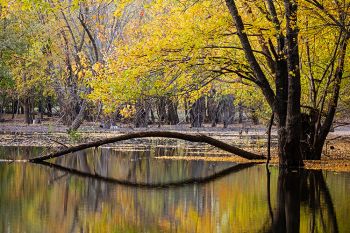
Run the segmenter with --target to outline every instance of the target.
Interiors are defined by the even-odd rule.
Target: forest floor
[[[53,150],[58,149],[64,144],[69,146],[119,135],[132,132],[143,131],[174,131],[195,134],[204,134],[238,146],[257,153],[266,155],[266,143],[267,137],[265,125],[251,126],[247,124],[234,124],[225,129],[220,125],[213,127],[206,125],[202,128],[191,128],[186,124],[182,124],[175,126],[169,126],[165,125],[160,127],[156,125],[145,128],[133,128],[127,124],[120,125],[111,129],[101,129],[97,123],[84,123],[80,128],[78,133],[70,134],[66,133],[67,127],[59,123],[57,119],[46,119],[41,124],[29,125],[23,123],[23,119],[17,117],[17,119],[0,123],[0,146],[31,146],[48,147]],[[343,126],[337,128],[329,134],[323,153],[321,161],[305,161],[305,167],[309,169],[317,169],[330,170],[340,172],[350,172],[350,126]],[[208,156],[174,156],[170,157],[164,156],[158,158],[163,159],[176,159],[197,160],[243,162],[249,162],[237,156],[233,156],[229,154],[216,152],[208,154]],[[270,163],[273,165],[278,165],[278,159],[276,155],[276,133],[273,129],[272,136],[272,159]],[[264,161],[255,161],[258,162],[266,162]]]

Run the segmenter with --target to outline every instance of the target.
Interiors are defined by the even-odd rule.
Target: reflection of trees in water
[[[301,188],[301,198],[302,203],[308,206],[310,211],[312,215],[312,218],[310,222],[311,230],[310,232],[338,232],[338,225],[334,207],[330,193],[326,183],[323,176],[322,171],[305,171],[303,175],[306,177],[303,182]],[[317,218],[322,223],[317,226]],[[306,183],[307,180],[309,180],[309,184]],[[307,192],[310,195],[306,195]]]
[[[219,197],[218,188],[223,188],[222,195],[226,192],[234,196],[241,190],[241,186],[228,187],[228,191],[224,185],[231,182],[226,181],[222,183],[199,185],[192,185],[173,190],[162,189],[153,191],[109,185],[114,191],[110,193],[110,198],[106,200],[99,199],[95,200],[99,203],[100,208],[96,210],[88,208],[88,212],[90,212],[96,216],[100,216],[101,212],[106,210],[114,216],[118,213],[124,213],[117,219],[123,219],[122,224],[138,226],[138,230],[145,229],[149,229],[153,227],[159,227],[159,221],[168,223],[170,228],[175,230],[178,225],[184,228],[189,228],[192,224],[196,224],[213,227],[215,225],[210,225],[211,218],[218,220],[220,215],[224,215],[227,210],[231,211],[229,206],[234,207],[238,204],[234,202],[235,198],[229,198],[230,202],[225,204],[220,208],[217,206],[218,202],[226,202]],[[79,202],[77,202],[71,207],[75,209],[80,205],[84,206],[89,204],[86,202],[93,202],[84,190],[79,195]],[[207,217],[214,214],[216,210],[220,210],[221,214],[217,216]],[[257,194],[257,190],[254,192],[245,193],[253,196]],[[74,191],[68,199],[74,199]],[[197,216],[197,220],[193,218],[193,212]],[[85,183],[91,184],[88,178]],[[245,195],[239,195],[249,200]],[[246,184],[242,179],[241,185]],[[77,218],[79,219],[74,213],[74,219]],[[77,225],[73,221],[72,226]],[[209,232],[213,228],[207,228]]]
[[[95,158],[93,162],[89,161],[89,157],[87,151],[80,151],[76,153],[76,156],[69,156],[56,159],[55,163],[59,164],[63,164],[69,167],[76,168],[84,172],[92,174],[97,174],[105,176],[109,175],[108,174],[108,156],[104,155],[103,153],[99,156],[94,156]],[[87,208],[93,211],[99,211],[99,202],[101,201],[110,200],[111,187],[105,183],[97,180],[92,179],[88,179],[84,185],[85,189],[82,196],[83,202]],[[66,182],[65,193],[65,198],[68,192],[70,187],[69,182]],[[94,154],[100,151],[91,150],[90,153]],[[54,175],[58,176],[63,173],[59,172]],[[68,181],[71,179],[71,175],[68,176]]]
[[[7,147],[0,147],[0,159],[26,159],[35,157],[43,154],[49,150],[49,149],[41,147],[31,147],[11,146]]]
[[[321,232],[338,232],[338,224],[331,196],[323,176],[322,171],[304,170],[298,172],[296,171],[289,171],[281,169],[278,176],[277,199],[277,207],[270,214],[271,223],[264,226],[263,232],[300,232],[301,227],[306,228],[308,232],[312,233]],[[305,207],[306,211],[301,217],[301,207]],[[270,201],[270,195],[268,192],[268,198]]]
[[[207,168],[209,163],[205,162],[159,160],[158,162],[152,161],[150,151],[137,151],[123,152],[104,149],[100,150],[81,151],[75,156],[62,157],[55,160],[55,163],[74,168],[86,173],[97,174],[101,176],[107,176],[112,174],[111,170],[122,170],[122,175],[126,175],[127,180],[137,182],[141,175],[145,177],[146,182],[152,183],[154,178],[150,173],[156,171],[161,175],[167,174],[167,180],[176,180],[180,177],[199,177],[209,175],[214,172]],[[157,211],[157,216],[164,216],[170,222],[175,221],[173,213],[177,206],[180,200],[184,205],[185,211],[192,207],[199,215],[203,215],[208,208],[212,210],[212,189],[210,193],[204,186],[194,186],[175,191],[164,190],[146,196],[150,197],[149,200],[145,199],[145,191],[141,191],[137,189],[128,189],[129,204],[118,205],[120,212],[126,212],[122,208],[128,206],[132,206],[133,217],[129,221],[138,224],[157,222],[156,216],[144,213],[149,212],[151,202],[146,202],[158,200],[163,203]],[[84,204],[90,211],[98,212],[102,209],[103,203],[110,202],[114,195],[118,195],[118,186],[114,186],[91,179],[87,179],[85,185],[85,190],[81,193],[80,200],[76,205]],[[65,205],[67,205],[66,201],[68,200],[69,186],[66,184],[65,197]],[[173,153],[177,153],[176,148],[169,148]],[[74,219],[78,219],[76,211],[74,211]],[[215,167],[215,162],[210,164]],[[63,175],[57,172],[57,176]],[[77,225],[74,220],[73,226]],[[167,150],[168,148],[160,148]],[[159,153],[163,153],[160,149]],[[73,208],[78,210],[78,207]]]
[[[147,190],[110,184],[99,180],[89,178],[85,179],[77,178],[68,172],[28,164],[20,165],[0,166],[0,183],[1,190],[6,190],[6,184],[20,184],[12,194],[0,193],[0,208],[1,224],[0,231],[11,222],[24,224],[36,224],[30,220],[45,216],[48,222],[39,224],[60,225],[55,232],[85,232],[100,221],[105,225],[126,226],[134,226],[137,232],[148,231],[152,228],[155,233],[160,230],[160,221],[170,224],[168,229],[175,231],[181,226],[188,230],[194,223],[203,226],[211,226],[206,221],[221,221],[228,215],[241,219],[248,232],[252,232],[253,225],[259,223],[247,221],[251,215],[256,216],[259,212],[262,220],[268,219],[260,232],[299,232],[332,232],[339,232],[335,212],[330,194],[321,171],[281,172],[277,175],[273,174],[271,179],[272,187],[277,182],[277,189],[272,191],[272,219],[269,218],[267,202],[263,203],[255,203],[259,196],[264,198],[265,180],[261,173],[256,172],[259,168],[255,167],[249,171],[245,170],[237,175],[202,185],[192,185],[175,189],[165,189]],[[70,156],[59,158],[54,162],[63,165],[68,165],[81,171],[107,176],[113,175],[126,177],[130,173],[130,178],[137,181],[143,175],[145,182],[151,182],[158,169],[164,171],[157,174],[171,173],[168,178],[174,179],[182,175],[190,176],[208,174],[208,164],[167,161],[154,164],[152,151],[136,152],[111,152],[107,150],[83,151],[77,156]],[[26,212],[39,215],[27,219],[21,216]],[[261,187],[251,181],[256,176],[263,183]],[[240,212],[233,209],[238,205],[245,210],[241,217]],[[236,229],[232,222],[228,222],[227,229],[232,230]],[[168,153],[182,153],[172,149],[168,149]],[[240,204],[253,202],[251,206]],[[216,228],[207,228],[209,232]],[[100,216],[108,216],[105,220]],[[21,229],[25,229],[27,225],[23,225]],[[114,173],[116,169],[121,173]],[[195,213],[194,217],[189,213]],[[17,199],[11,197],[16,195]],[[18,222],[13,219],[18,218]]]
[[[81,152],[75,156],[67,156],[56,160],[56,163],[68,167],[74,168],[84,172],[96,174],[107,177],[106,176],[122,179],[126,179],[133,182],[145,182],[150,183],[175,181],[193,177],[204,177],[208,176],[233,165],[229,163],[198,161],[172,160],[154,159],[154,155],[170,150],[175,154],[182,153],[183,149],[167,148],[160,148],[156,152],[147,150],[143,151],[118,151],[106,149],[96,150],[89,150],[86,152]]]

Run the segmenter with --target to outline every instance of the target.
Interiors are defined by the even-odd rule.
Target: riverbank
[[[135,129],[127,125],[121,125],[112,129],[101,129],[98,124],[88,123],[83,125],[77,133],[70,134],[66,133],[67,127],[50,121],[35,125],[27,125],[16,122],[6,122],[0,124],[0,146],[27,146],[46,147],[50,150],[57,150],[61,147],[75,145],[111,137],[127,133],[142,131],[167,131],[182,132],[192,134],[204,134],[259,154],[266,154],[266,142],[267,140],[266,127],[262,125],[254,126],[248,126],[241,124],[236,124],[224,129],[220,127],[213,128],[208,125],[202,128],[194,129],[185,124],[176,126],[165,126],[159,127],[155,126],[151,126],[147,128],[139,128]],[[350,128],[346,127],[339,127],[334,132],[330,133],[323,152],[322,160],[318,161],[305,161],[305,167],[309,169],[318,169],[335,171],[340,172],[350,172]],[[199,160],[242,162],[240,163],[249,161],[216,149],[212,149],[204,156],[190,156],[183,157],[179,156],[173,157],[163,156],[158,159],[176,159]],[[278,165],[278,159],[276,153],[276,133],[273,129],[272,136],[272,156],[271,165]],[[109,147],[122,148],[130,148],[147,142],[140,140],[139,141],[123,142],[123,144],[109,145]],[[203,147],[203,150],[208,150],[208,145],[194,144],[197,147]],[[193,143],[185,143],[185,146],[193,145]],[[266,161],[256,161],[260,163]],[[158,145],[162,147],[167,145]]]

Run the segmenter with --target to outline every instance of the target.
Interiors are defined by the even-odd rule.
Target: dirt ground
[[[99,123],[84,123],[77,134],[66,134],[67,127],[59,123],[58,119],[45,119],[41,124],[31,125],[25,125],[22,118],[17,119],[0,123],[0,146],[38,146],[49,147],[55,150],[60,148],[63,144],[67,146],[114,136],[130,132],[158,130],[176,131],[195,134],[199,133],[207,135],[241,147],[260,154],[266,154],[266,126],[262,125],[255,126],[251,126],[243,124],[236,124],[224,129],[220,126],[213,128],[206,124],[204,128],[194,129],[185,124],[174,126],[163,126],[159,128],[156,126],[151,126],[147,128],[141,128],[135,129],[126,124],[117,126],[112,129],[103,129],[99,127]],[[317,169],[330,170],[340,172],[350,172],[350,126],[344,126],[335,129],[335,131],[329,134],[327,142],[324,148],[322,159],[319,161],[305,161],[305,167],[309,169]],[[237,156],[232,156],[224,153],[219,156],[215,155],[202,157],[195,156],[177,157],[161,157],[161,159],[178,159],[201,160],[244,162],[248,161]],[[278,159],[276,155],[276,148],[272,148],[272,156],[271,165],[278,165]],[[276,133],[273,129],[273,145],[275,145],[276,139]],[[264,161],[255,161],[258,162],[266,162]]]

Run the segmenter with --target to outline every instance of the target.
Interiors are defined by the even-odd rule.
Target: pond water
[[[212,162],[158,159],[159,156],[211,155],[213,151],[201,145],[192,146],[174,141],[170,143],[161,143],[154,141],[138,141],[128,144],[121,144],[113,148],[92,149],[55,159],[43,164],[11,163],[0,163],[0,233],[81,232],[229,232],[350,232],[350,204],[349,200],[350,182],[350,173],[340,173],[304,170],[297,172],[280,171],[272,166],[268,171],[264,165],[242,165],[224,162]],[[1,147],[0,158],[24,158],[33,157],[45,152],[40,148],[20,147]]]

